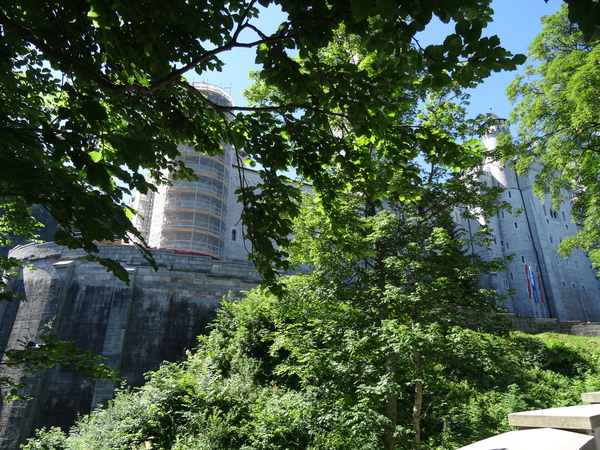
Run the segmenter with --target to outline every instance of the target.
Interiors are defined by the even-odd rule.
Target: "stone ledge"
[[[582,393],[581,395],[582,401],[588,403],[592,404],[596,404],[600,403],[600,392],[589,392],[587,393]]]
[[[572,432],[547,428],[533,429],[507,432],[463,447],[457,450],[595,450],[595,446],[594,437]]]
[[[521,428],[552,428],[574,430],[582,432],[588,432],[600,427],[600,405],[578,405],[573,406],[512,413],[508,415],[509,425]]]

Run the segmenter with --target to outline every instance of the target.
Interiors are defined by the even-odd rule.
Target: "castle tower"
[[[141,232],[150,247],[176,250],[181,252],[206,255],[218,259],[224,259],[226,232],[230,191],[229,187],[234,149],[231,145],[222,143],[222,154],[211,156],[201,153],[201,149],[197,149],[185,144],[178,145],[180,153],[179,159],[189,168],[193,170],[198,179],[194,181],[175,179],[168,175],[171,185],[160,185],[157,192],[137,196],[132,205],[140,215],[134,223]],[[195,87],[215,103],[224,106],[233,106],[233,100],[229,94],[221,88],[205,83],[193,83]]]
[[[577,234],[577,225],[570,220],[570,203],[564,202],[558,211],[554,210],[548,198],[540,198],[534,193],[533,184],[542,167],[534,164],[526,176],[519,176],[512,168],[510,162],[504,163],[490,159],[484,161],[481,179],[487,186],[499,186],[503,188],[502,200],[510,204],[512,211],[502,210],[487,225],[494,230],[494,241],[489,248],[480,249],[480,254],[487,258],[502,258],[505,262],[507,271],[491,275],[482,280],[484,284],[495,286],[498,292],[508,297],[504,306],[511,312],[520,316],[540,318],[555,318],[561,321],[600,321],[600,285],[586,255],[578,250],[573,251],[567,259],[558,254],[558,246],[564,237]],[[510,132],[505,120],[490,112],[491,119],[495,122],[481,139],[490,151],[498,145],[498,135]],[[460,224],[467,230],[473,230],[480,225],[475,221],[463,220]]]

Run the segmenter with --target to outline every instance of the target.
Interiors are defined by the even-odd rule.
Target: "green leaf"
[[[372,13],[374,5],[372,0],[350,0],[350,7],[354,18],[357,23],[365,19]]]

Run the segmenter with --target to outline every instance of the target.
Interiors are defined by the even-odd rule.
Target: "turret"
[[[505,133],[510,133],[509,128],[506,124],[506,119],[501,118],[497,115],[490,111],[487,116],[492,123],[485,134],[480,137],[487,149],[494,149],[497,145],[497,138],[500,134]]]

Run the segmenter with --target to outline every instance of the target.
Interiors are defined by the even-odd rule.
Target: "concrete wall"
[[[73,340],[78,347],[103,355],[114,369],[120,369],[130,386],[141,386],[144,372],[157,369],[163,360],[174,361],[180,359],[186,350],[195,347],[197,337],[212,318],[223,297],[231,291],[236,298],[259,283],[258,275],[246,264],[215,261],[208,257],[179,255],[167,250],[152,251],[160,270],[154,271],[134,246],[102,245],[100,255],[117,260],[127,268],[130,276],[130,285],[118,280],[97,263],[82,259],[85,254],[49,243],[23,246],[12,251],[11,256],[23,259],[35,270],[25,269],[13,283],[12,290],[23,297],[26,301],[6,303],[0,311],[0,348],[15,348],[20,340],[34,339],[47,327],[62,340]],[[35,400],[0,405],[0,449],[11,449],[31,435],[35,429],[44,426],[71,426],[78,414],[87,414],[97,404],[112,398],[114,387],[112,383],[84,377],[67,368],[53,368],[27,376],[18,368],[7,373],[12,377],[28,384],[26,391]]]

